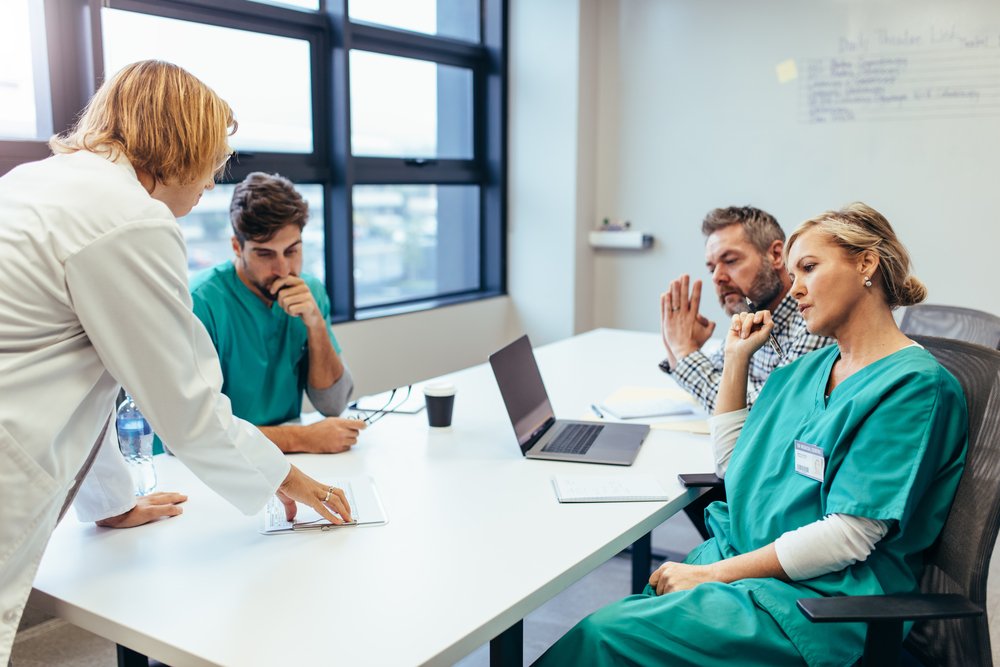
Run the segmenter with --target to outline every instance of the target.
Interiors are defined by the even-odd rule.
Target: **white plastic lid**
[[[445,397],[454,395],[456,392],[456,387],[450,383],[433,383],[425,386],[423,392],[425,396],[438,397]]]

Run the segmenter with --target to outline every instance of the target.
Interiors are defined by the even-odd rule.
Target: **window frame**
[[[310,43],[313,143],[311,153],[238,151],[220,182],[236,183],[253,171],[279,172],[296,183],[322,185],[324,194],[325,267],[332,322],[343,322],[427,309],[506,294],[507,34],[507,0],[479,0],[480,43],[348,20],[348,0],[321,0],[319,11],[243,0],[43,0],[51,107],[51,125],[58,132],[68,129],[104,78],[101,8],[110,8],[304,40]],[[355,303],[352,193],[354,185],[393,185],[470,185],[479,187],[479,284],[477,289],[357,308]],[[354,157],[350,150],[350,87],[349,52],[353,49],[422,60],[469,69],[472,73],[472,159],[414,159],[387,157]],[[48,156],[47,140],[34,140],[0,140],[0,174],[24,162]]]

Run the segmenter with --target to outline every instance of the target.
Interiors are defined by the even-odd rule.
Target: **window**
[[[436,64],[431,62],[353,50],[350,58],[352,151],[353,155],[376,156],[472,158],[472,70]]]
[[[154,58],[172,62],[186,69],[213,88],[236,112],[239,128],[231,141],[235,149],[306,153],[313,150],[309,43],[303,40],[113,9],[103,9],[102,14],[104,45],[104,70],[110,74],[135,61]],[[229,59],[219,57],[219,53],[240,53],[238,67]]]
[[[3,6],[4,21],[0,21],[0,137],[15,139],[28,139],[47,138],[52,131],[49,115],[48,86],[46,75],[45,43],[40,3],[29,0],[7,0]]]
[[[427,34],[453,38],[469,41],[479,41],[479,2],[475,0],[349,0],[349,12],[351,21],[378,24]]]
[[[228,208],[234,185],[254,170],[280,174],[292,180],[310,205],[311,218],[303,233],[306,270],[325,282],[335,321],[358,319],[503,294],[504,288],[506,92],[505,17],[508,0],[64,0],[68,11],[43,11],[45,4],[36,0],[6,0],[0,40],[0,173],[22,162],[46,156],[46,137],[69,127],[103,78],[135,60],[154,58],[175,62],[205,81],[232,106],[240,127],[230,141],[237,151],[221,181],[180,224],[192,273],[233,258]]]
[[[364,307],[468,291],[478,288],[480,270],[479,257],[479,190],[471,186],[392,185],[388,186],[355,186],[353,193],[354,229],[354,276],[357,307]]]

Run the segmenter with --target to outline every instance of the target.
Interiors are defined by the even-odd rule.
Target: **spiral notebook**
[[[623,502],[666,501],[670,499],[659,480],[650,475],[577,475],[561,474],[552,477],[552,483],[558,500],[562,503],[593,502]]]

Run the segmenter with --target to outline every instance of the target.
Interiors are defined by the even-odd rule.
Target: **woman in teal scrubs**
[[[794,280],[791,290],[811,333],[835,337],[838,345],[815,351],[772,373],[751,412],[746,412],[745,397],[750,355],[765,344],[772,326],[768,312],[735,315],[725,345],[724,377],[713,426],[718,472],[724,474],[728,501],[708,506],[705,519],[713,536],[690,553],[684,563],[665,563],[652,575],[645,591],[602,609],[580,622],[539,660],[538,665],[707,665],[852,665],[864,649],[864,624],[812,624],[796,609],[795,600],[806,597],[914,592],[918,587],[923,555],[942,528],[963,470],[967,438],[967,410],[960,385],[931,355],[900,332],[890,311],[923,300],[926,290],[909,272],[909,258],[888,222],[876,211],[860,203],[807,220],[790,236],[785,257]]]

